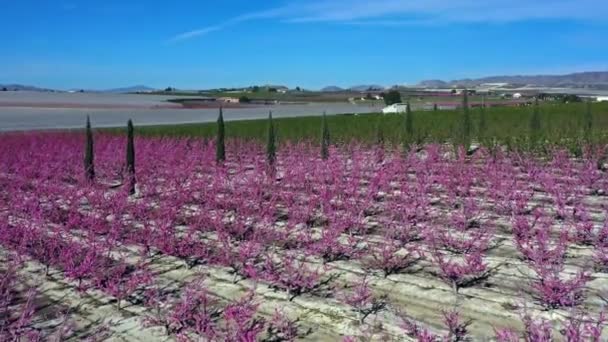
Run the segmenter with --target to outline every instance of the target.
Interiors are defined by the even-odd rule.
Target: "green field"
[[[237,98],[246,97],[253,101],[305,102],[346,102],[350,99],[355,99],[358,103],[377,104],[384,104],[384,100],[369,100],[361,101],[360,99],[366,96],[366,92],[355,92],[351,91],[331,92],[302,91],[300,92],[290,91],[286,93],[262,91],[255,92],[248,91],[230,92],[200,92],[196,93],[188,92],[156,92],[147,94],[165,95],[176,96],[176,98],[169,100],[169,102],[180,103],[191,101],[193,97],[200,97],[215,98],[226,97]],[[455,94],[451,96],[439,96],[428,93],[424,95],[416,95],[406,92],[401,92],[402,102],[409,101],[413,104],[444,103],[459,103],[461,100],[461,96]],[[485,101],[486,103],[503,102],[506,100],[498,96],[487,96],[473,95],[469,97],[471,102],[480,102]],[[189,98],[180,98],[185,96]],[[379,92],[371,92],[375,94]]]
[[[356,96],[362,97],[359,93],[345,92],[338,92],[334,93],[306,91],[304,92],[294,92],[292,91],[285,93],[262,91],[257,92],[243,91],[237,92],[200,92],[196,93],[188,92],[159,92],[147,93],[153,95],[185,96],[192,97],[208,97],[217,98],[224,97],[239,98],[245,96],[251,100],[264,101],[297,102],[345,102],[350,98]],[[172,101],[179,100],[179,98],[177,98]]]
[[[377,141],[378,133],[381,130],[387,144],[396,145],[402,141],[404,129],[405,115],[401,114],[384,115],[380,114],[363,114],[361,115],[343,115],[329,116],[328,121],[332,142],[337,143],[349,142],[354,140],[366,143],[373,143]],[[482,133],[479,128],[481,108],[470,108],[472,139],[479,141],[495,140],[502,144],[516,144],[524,142],[530,136],[530,121],[534,107],[499,107],[485,109],[486,129]],[[568,104],[549,103],[540,106],[541,138],[545,143],[553,145],[571,145],[580,141],[582,137],[586,104],[582,103]],[[419,143],[455,141],[462,124],[462,111],[429,111],[413,112],[414,140]],[[319,140],[321,132],[321,118],[317,116],[274,119],[278,140],[282,141]],[[216,133],[216,123],[138,127],[138,134],[149,136],[214,137]],[[228,138],[240,138],[264,141],[267,129],[267,120],[246,120],[226,122],[226,133]],[[592,134],[595,142],[603,144],[608,141],[605,134],[608,130],[608,103],[592,103],[593,125]],[[118,129],[111,129],[115,132],[122,132]]]

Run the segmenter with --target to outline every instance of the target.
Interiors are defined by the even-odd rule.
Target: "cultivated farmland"
[[[526,149],[530,135],[530,121],[534,113],[534,106],[527,107],[469,108],[472,139],[490,146],[496,143],[513,150]],[[400,146],[406,137],[404,115],[361,114],[359,115],[328,115],[327,119],[332,135],[332,141],[337,144],[347,144],[353,141],[369,144],[376,144],[380,132],[386,145]],[[538,110],[541,124],[540,137],[544,141],[543,146],[561,147],[572,151],[580,148],[586,125],[587,107],[585,103],[562,104],[552,103],[540,103]],[[431,143],[452,143],[462,129],[462,110],[436,111],[413,111],[412,115],[413,128],[412,135],[408,138],[420,144]],[[319,141],[321,132],[319,118],[315,116],[304,117],[278,118],[274,120],[277,130],[277,140],[282,141]],[[216,123],[197,124],[149,126],[139,128],[138,133],[146,136],[177,137],[200,137],[212,140],[216,134]],[[266,142],[267,122],[263,120],[238,120],[226,122],[227,133],[229,137]],[[605,133],[608,128],[608,103],[592,103],[590,109],[592,127],[590,132],[595,143],[604,144],[608,141]],[[234,115],[228,109],[224,114],[229,120]],[[122,135],[124,129],[120,128],[109,130]]]
[[[385,138],[382,128],[366,139],[343,139],[331,144],[335,117],[316,123],[323,140],[295,139],[274,139],[274,130],[268,127],[268,146],[231,135],[230,125],[220,139],[138,135],[129,144],[123,134],[102,133],[11,133],[0,135],[0,247],[2,259],[1,298],[2,337],[7,340],[248,341],[463,341],[467,340],[530,341],[605,341],[605,299],[608,294],[608,242],[606,152],[602,142],[601,114],[576,118],[580,125],[553,139],[551,134],[536,126],[538,117],[532,113],[530,126],[514,145],[473,132],[467,109],[451,127],[465,127],[443,141],[415,139],[419,121],[401,120],[398,127],[405,133]],[[470,150],[468,139],[493,142]],[[592,131],[584,122],[596,122]]]

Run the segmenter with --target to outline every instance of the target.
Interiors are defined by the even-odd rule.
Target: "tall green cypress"
[[[530,137],[530,142],[533,148],[535,148],[540,138],[541,126],[540,111],[538,99],[537,97],[535,100],[533,112],[530,121],[530,133],[529,131]]]
[[[593,125],[593,117],[592,110],[591,101],[587,101],[586,105],[586,109],[584,119],[584,138],[588,144],[591,140]]]
[[[469,111],[468,90],[464,88],[463,92],[462,107],[462,115],[461,140],[460,144],[466,151],[470,147],[471,125],[471,120]]]
[[[322,126],[321,147],[321,156],[323,160],[327,160],[329,156],[330,135],[329,128],[327,122],[326,114],[324,111],[322,119]]]
[[[217,119],[217,128],[216,151],[216,163],[220,163],[224,162],[226,158],[225,155],[225,129],[223,115],[223,110],[220,106],[218,121]]]
[[[131,195],[135,194],[135,185],[136,181],[135,174],[135,160],[134,137],[134,131],[133,124],[131,119],[129,118],[127,128],[127,140],[126,163],[126,170],[128,174],[129,180],[129,194]]]
[[[384,130],[382,124],[382,116],[380,116],[377,123],[376,134],[376,144],[381,148],[383,148],[385,143],[385,137]]]
[[[383,120],[384,116],[382,115],[378,117],[376,128],[376,160],[379,164],[380,163],[384,160],[385,148],[385,136],[383,124]]]
[[[85,176],[87,180],[92,182],[95,178],[94,157],[94,147],[93,134],[91,128],[90,119],[87,115],[86,126],[86,141],[84,162]]]
[[[479,123],[478,130],[478,134],[480,139],[483,139],[486,135],[487,126],[486,119],[485,97],[482,98],[482,103],[480,111]]]
[[[274,165],[276,160],[276,142],[275,131],[273,123],[272,113],[270,110],[268,120],[267,147],[266,151],[267,155],[267,160],[270,165]]]
[[[407,134],[410,138],[410,140],[414,133],[413,114],[411,108],[410,102],[408,101],[406,105],[407,105],[406,112],[406,125],[405,129]]]
[[[405,122],[405,128],[403,144],[404,152],[407,153],[409,152],[412,142],[414,138],[413,115],[411,109],[409,101],[408,101],[406,105]]]

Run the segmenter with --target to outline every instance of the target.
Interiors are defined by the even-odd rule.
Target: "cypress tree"
[[[382,122],[381,117],[380,117],[377,124],[376,135],[376,144],[381,148],[385,147],[384,146],[385,141],[384,130],[382,126]]]
[[[220,163],[224,162],[226,158],[225,155],[225,131],[223,115],[223,110],[220,106],[218,121],[217,119],[217,128],[216,151],[216,163]]]
[[[414,129],[413,124],[413,114],[412,114],[409,101],[408,100],[407,104],[405,116],[405,135],[403,143],[404,145],[404,151],[405,153],[409,152],[413,138]]]
[[[134,131],[133,124],[131,119],[129,118],[127,128],[127,140],[126,163],[126,168],[129,178],[129,194],[131,195],[135,194],[135,185],[136,181],[135,176],[135,160],[134,137]]]
[[[85,178],[89,181],[93,181],[95,177],[94,160],[94,145],[93,136],[91,128],[90,119],[87,115],[86,126],[86,138],[85,155],[84,162],[85,174]]]
[[[384,159],[385,145],[385,138],[384,129],[382,123],[383,116],[380,116],[377,121],[376,132],[376,161],[381,164]]]
[[[268,119],[267,148],[266,150],[267,154],[267,160],[270,166],[275,165],[276,157],[276,142],[275,131],[273,123],[272,113],[270,110]]]
[[[465,151],[469,148],[470,144],[471,126],[471,122],[469,110],[468,94],[468,90],[464,89],[463,93],[462,106],[462,116],[461,139],[461,144]]]
[[[530,120],[530,141],[533,146],[531,147],[534,147],[537,143],[540,137],[541,125],[540,113],[539,106],[538,98],[536,98],[535,101],[534,106],[533,113]]]
[[[408,100],[406,110],[406,132],[409,137],[413,137],[414,130],[413,121],[413,114],[411,110],[410,102]]]
[[[593,117],[592,112],[591,101],[586,102],[586,108],[584,120],[584,134],[585,140],[586,140],[588,144],[591,140],[592,131],[593,127]]]
[[[329,130],[326,117],[326,113],[324,111],[322,119],[322,126],[321,147],[321,156],[323,160],[327,160],[329,156],[329,155],[330,134]]]
[[[486,118],[485,97],[483,97],[482,100],[482,104],[480,112],[479,125],[478,129],[479,133],[479,137],[481,138],[485,137],[485,135],[487,127]]]

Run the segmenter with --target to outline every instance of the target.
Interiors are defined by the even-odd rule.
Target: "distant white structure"
[[[499,88],[504,87],[509,85],[509,83],[484,83],[480,85],[479,84],[479,88]]]
[[[238,98],[228,97],[221,97],[216,100],[226,103],[238,103],[240,102]]]
[[[514,98],[512,99],[520,99],[522,98],[522,94],[520,93],[514,93],[512,97]]]
[[[598,96],[596,99],[597,102],[608,102],[608,96]]]
[[[383,100],[383,97],[380,95],[375,95],[372,97],[376,100]]]
[[[403,113],[407,111],[407,109],[408,105],[403,103],[397,103],[386,107],[382,110],[383,114],[399,113]]]

